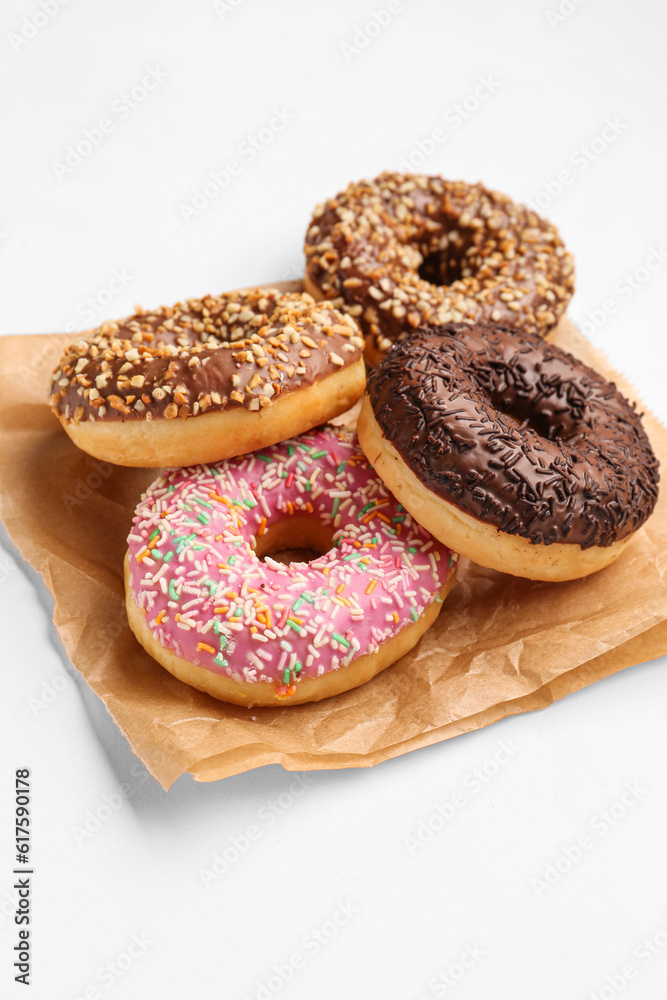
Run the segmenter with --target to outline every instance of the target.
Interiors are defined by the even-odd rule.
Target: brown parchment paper
[[[136,754],[165,789],[186,770],[202,781],[211,781],[276,761],[289,770],[367,766],[487,725],[506,716],[537,709],[617,671],[667,653],[667,490],[665,485],[655,513],[614,565],[583,580],[557,584],[531,582],[485,570],[462,559],[457,582],[437,621],[411,653],[365,686],[324,702],[290,708],[244,709],[222,703],[177,681],[146,654],[129,630],[124,612],[123,559],[134,506],[156,471],[120,468],[91,458],[74,447],[45,403],[48,378],[71,335],[0,337],[0,517],[19,552],[42,576],[54,599],[54,622],[69,658],[107,707]],[[562,321],[553,339],[617,382],[628,397],[637,395],[566,319]],[[667,431],[648,413],[644,419],[654,447],[667,472]]]

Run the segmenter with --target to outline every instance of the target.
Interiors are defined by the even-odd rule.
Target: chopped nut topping
[[[555,228],[528,208],[484,187],[432,177],[385,173],[374,180],[354,184],[316,209],[305,240],[307,278],[323,297],[339,304],[346,320],[355,316],[372,346],[369,359],[374,362],[403,332],[424,322],[491,320],[545,335],[563,313],[573,292],[573,263]]]
[[[270,406],[279,395],[304,386],[336,369],[360,360],[364,343],[353,319],[326,302],[316,303],[308,294],[278,292],[274,289],[257,289],[186,301],[151,312],[141,311],[123,321],[105,323],[87,340],[80,339],[65,352],[51,383],[50,404],[64,420],[102,418],[115,420],[127,418],[150,420],[161,415],[169,420],[238,404],[253,410]],[[140,398],[131,393],[141,389]]]

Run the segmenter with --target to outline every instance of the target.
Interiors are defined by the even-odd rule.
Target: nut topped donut
[[[554,227],[531,210],[479,184],[472,185],[431,176],[384,173],[373,181],[354,182],[343,192],[316,208],[305,240],[306,268],[304,288],[316,297],[330,299],[357,319],[366,338],[366,357],[370,364],[376,364],[400,334],[423,323],[495,321],[517,330],[546,334],[561,317],[574,291],[573,262]]]
[[[637,411],[610,382],[568,353],[534,335],[486,325],[450,324],[420,328],[413,337],[398,341],[370,377],[358,425],[358,436],[369,461],[404,506],[435,536],[481,565],[531,579],[562,580],[584,576],[613,561],[653,511],[658,493],[658,464]]]
[[[457,556],[434,539],[402,508],[370,467],[354,434],[326,427],[254,454],[210,465],[175,470],[154,482],[138,505],[128,543],[126,594],[129,623],[141,643],[158,662],[180,679],[220,699],[243,705],[290,705],[322,699],[363,684],[412,648],[436,617],[455,578]],[[309,562],[278,563],[270,553],[300,547],[322,552]]]
[[[365,382],[363,342],[354,320],[325,302],[316,303],[309,294],[279,292],[270,288],[258,288],[191,300],[102,325],[89,336],[77,340],[65,352],[51,380],[50,404],[75,444],[96,457],[123,465],[149,467],[176,466],[217,460],[255,450],[316,426],[345,411],[361,397]]]

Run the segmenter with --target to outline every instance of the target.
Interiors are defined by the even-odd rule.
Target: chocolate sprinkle
[[[651,514],[658,496],[658,463],[635,407],[610,382],[566,352],[536,336],[489,324],[450,323],[440,326],[424,326],[395,345],[370,375],[367,390],[377,423],[417,478],[430,490],[469,515],[510,534],[518,534],[535,544],[576,543],[583,547],[608,546],[637,530]]]

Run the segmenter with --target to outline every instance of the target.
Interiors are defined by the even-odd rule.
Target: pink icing
[[[356,436],[327,426],[257,453],[210,465],[173,470],[156,480],[139,502],[129,539],[132,594],[157,642],[202,668],[240,680],[272,682],[290,693],[300,678],[317,676],[350,663],[355,657],[370,653],[417,618],[438,596],[458,557],[418,525],[388,491],[362,454]],[[334,548],[309,563],[282,564],[268,557],[261,562],[250,544],[271,525],[294,514],[316,518],[333,529]]]

